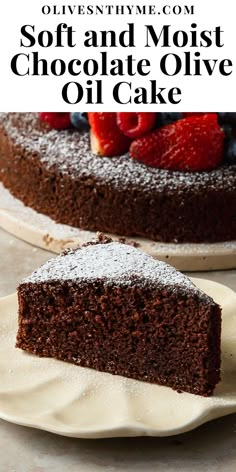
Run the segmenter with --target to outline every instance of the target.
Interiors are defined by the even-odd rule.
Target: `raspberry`
[[[39,114],[39,118],[44,122],[48,124],[51,128],[60,130],[65,129],[71,127],[70,114],[71,113],[65,113],[61,112],[57,113],[44,112],[40,112]]]
[[[116,118],[116,113],[98,113],[88,113],[88,118],[91,128],[91,147],[93,152],[99,154],[103,156],[115,156],[120,155],[128,151],[130,144],[130,139],[123,134],[120,130],[117,125]]]
[[[137,138],[142,136],[146,134],[150,131],[155,127],[156,117],[156,113],[130,113],[125,112],[121,113],[117,113],[117,123],[119,128],[124,134],[130,138]]]
[[[133,141],[130,148],[130,153],[132,157],[148,165],[159,168],[186,171],[197,171],[210,170],[216,168],[221,162],[223,157],[224,143],[225,136],[218,123],[217,114],[212,113],[199,116],[191,116],[175,122],[156,130],[144,137]]]

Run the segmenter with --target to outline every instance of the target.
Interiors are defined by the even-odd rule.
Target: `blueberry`
[[[235,164],[236,166],[236,139],[234,138],[232,138],[228,143],[225,154],[225,162],[228,164]]]
[[[222,124],[221,127],[222,129],[225,134],[227,140],[228,140],[234,137],[235,133],[235,131],[232,126],[233,125],[227,124]]]
[[[78,112],[72,112],[70,115],[70,119],[73,126],[77,128],[78,130],[83,131],[88,130],[89,128],[89,124],[87,116],[87,113],[83,112],[82,113]]]
[[[236,126],[236,112],[220,112],[222,113],[218,113],[218,119],[220,124],[231,124]]]
[[[175,112],[170,112],[168,113],[157,113],[157,120],[156,125],[158,128],[172,123],[182,118],[181,113]]]

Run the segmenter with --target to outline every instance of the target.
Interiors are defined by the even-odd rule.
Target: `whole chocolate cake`
[[[19,328],[17,338],[17,347],[40,356],[51,357],[98,370],[172,387],[174,389],[206,396],[211,395],[220,378],[220,351],[221,311],[219,306],[208,296],[201,291],[185,276],[167,264],[156,260],[133,247],[104,238],[96,242],[90,243],[74,250],[70,250],[47,262],[18,286],[19,310]]]
[[[159,241],[172,242],[211,242],[232,240],[236,239],[236,164],[228,165],[223,164],[212,171],[190,172],[167,170],[148,166],[131,158],[128,153],[115,157],[99,157],[91,152],[88,132],[79,132],[75,129],[53,130],[39,120],[38,115],[29,113],[25,114],[10,113],[0,115],[0,180],[13,194],[27,205],[59,222],[83,229],[115,233],[125,236],[140,236]]]

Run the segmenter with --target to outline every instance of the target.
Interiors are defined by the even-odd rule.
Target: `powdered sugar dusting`
[[[236,185],[236,166],[227,166],[208,172],[176,172],[152,168],[133,160],[127,155],[112,158],[98,157],[91,153],[88,133],[80,133],[75,130],[64,130],[59,132],[55,130],[49,130],[44,124],[39,121],[36,113],[20,114],[0,114],[0,125],[4,126],[8,134],[15,143],[31,153],[33,152],[48,169],[56,169],[63,174],[69,174],[71,178],[80,178],[84,180],[96,177],[97,183],[105,181],[107,185],[129,188],[131,184],[137,186],[146,192],[155,191],[163,192],[166,188],[186,192],[192,185],[198,191],[205,186],[229,189]]]
[[[68,250],[66,253],[48,261],[44,265],[23,281],[23,283],[33,283],[51,281],[74,281],[78,283],[86,281],[101,280],[106,284],[127,285],[132,285],[137,283],[141,285],[157,286],[163,288],[171,285],[172,291],[177,288],[184,292],[188,291],[200,293],[189,278],[167,264],[156,260],[139,250],[130,246],[116,242],[112,242],[104,244],[95,244],[75,249]]]

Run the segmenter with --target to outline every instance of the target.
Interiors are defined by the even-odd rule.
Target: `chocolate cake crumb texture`
[[[18,290],[19,312],[19,324],[16,347],[43,357],[52,357],[79,365],[114,374],[169,386],[178,391],[182,390],[207,396],[211,395],[220,378],[220,353],[221,311],[219,306],[208,296],[194,286],[190,280],[175,269],[146,255],[139,250],[100,235],[98,240],[91,241],[76,249],[66,251],[60,256],[47,262],[19,285]]]
[[[236,165],[225,165],[209,172],[183,172],[152,168],[133,160],[128,154],[112,158],[96,156],[90,151],[89,133],[80,133],[76,130],[65,130],[61,131],[51,130],[37,118],[37,114],[27,114],[10,113],[0,115],[0,180],[11,193],[37,212],[48,216],[56,222],[85,230],[100,231],[126,237],[138,236],[161,242],[198,242],[196,243],[232,241],[236,239]]]

